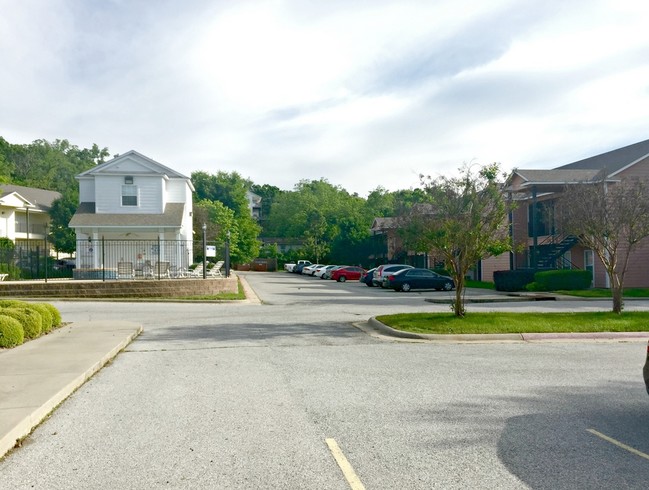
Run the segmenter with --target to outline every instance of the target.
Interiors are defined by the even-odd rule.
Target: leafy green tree
[[[266,184],[260,185],[253,184],[250,190],[261,197],[261,215],[260,224],[262,228],[262,235],[269,236],[266,229],[266,224],[271,213],[271,207],[277,196],[279,196],[286,191],[279,190],[278,187]]]
[[[257,238],[259,230],[258,226],[250,216],[236,217],[234,211],[219,201],[212,201],[205,199],[194,204],[193,219],[194,230],[201,233],[203,223],[206,223],[206,239],[210,242],[215,244],[218,250],[224,251],[226,241],[229,240],[230,246],[230,257],[232,263],[248,263],[258,256],[260,244]]]
[[[250,213],[248,206],[247,191],[251,188],[252,184],[249,180],[243,178],[236,172],[229,173],[221,171],[214,175],[203,171],[199,171],[191,173],[191,179],[195,189],[195,200],[199,201],[203,200],[218,201],[234,211],[236,216],[241,216]]]
[[[53,190],[66,194],[77,187],[75,179],[76,175],[91,168],[105,159],[109,154],[107,148],[101,149],[95,144],[91,149],[81,149],[65,140],[57,140],[50,142],[43,140],[37,140],[27,145],[11,145],[9,149],[9,156],[5,156],[14,166],[11,178],[13,183],[27,186]]]
[[[649,235],[649,181],[645,179],[625,179],[618,183],[611,184],[606,181],[605,175],[597,181],[568,186],[559,200],[557,218],[562,231],[578,236],[582,245],[593,250],[603,264],[609,279],[612,295],[614,313],[621,314],[623,307],[624,278],[629,266],[629,259],[636,249],[640,247]]]
[[[357,255],[346,253],[353,249],[353,244],[369,236],[369,230],[373,217],[372,213],[368,212],[363,199],[355,195],[351,195],[339,186],[334,186],[324,179],[311,181],[303,180],[298,183],[293,190],[276,195],[272,204],[265,231],[270,236],[301,239],[304,243],[304,253],[313,260],[324,261],[347,262]]]
[[[53,202],[50,212],[50,223],[49,236],[55,250],[59,252],[68,253],[73,253],[76,249],[76,236],[74,231],[68,225],[77,208],[77,199],[73,193],[62,197]]]
[[[413,206],[408,214],[404,216],[405,243],[421,252],[433,251],[436,255],[444,258],[446,268],[450,271],[456,285],[456,294],[452,305],[454,314],[459,317],[465,316],[464,297],[465,276],[479,261],[511,250],[507,218],[509,210],[509,204],[504,195],[497,180],[499,169],[497,163],[481,167],[475,174],[470,166],[462,167],[460,176],[456,178],[440,177],[435,179],[422,176],[422,185],[428,199],[428,205]]]

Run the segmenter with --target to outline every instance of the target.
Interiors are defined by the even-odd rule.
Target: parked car
[[[447,276],[441,275],[431,270],[422,268],[406,268],[389,274],[384,277],[384,283],[386,288],[391,288],[397,291],[402,291],[407,292],[413,289],[432,289],[449,291],[454,289],[455,285],[453,279]]]
[[[356,280],[360,279],[361,274],[366,271],[362,267],[354,266],[344,266],[338,269],[337,269],[332,272],[331,279],[340,282],[344,282],[347,280]]]
[[[320,268],[315,272],[314,276],[323,279],[325,279],[326,272],[338,266],[334,265],[327,265]]]
[[[365,284],[369,287],[373,287],[374,285],[372,281],[373,277],[373,274],[376,268],[373,268],[362,274],[359,280],[360,282]]]
[[[321,267],[324,265],[322,264],[309,264],[311,265],[304,266],[302,269],[301,274],[313,276],[317,268]]]
[[[303,266],[309,265],[312,263],[311,262],[307,260],[298,260],[297,263],[288,263],[284,265],[286,271],[296,273],[297,271],[298,266],[305,267]]]
[[[336,265],[326,270],[322,277],[324,279],[331,279],[332,274],[335,270],[339,269],[345,266]]]
[[[384,274],[392,273],[402,269],[408,268],[412,268],[412,266],[403,264],[385,264],[377,267],[373,274],[372,282],[374,286],[379,286],[383,287],[383,278]]]
[[[298,264],[293,268],[293,273],[300,274],[302,274],[303,269],[311,264],[309,261],[308,263],[304,263]]]
[[[645,364],[643,370],[644,379],[646,387],[648,393],[649,395],[649,344],[648,342],[647,351],[647,356]]]

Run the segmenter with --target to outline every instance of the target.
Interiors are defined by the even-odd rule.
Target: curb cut
[[[68,382],[47,399],[41,402],[34,409],[23,415],[8,432],[0,435],[0,460],[16,446],[17,442],[29,435],[34,429],[50,415],[53,410],[65,400],[116,356],[138,336],[142,333],[143,327],[139,324],[133,332],[128,334],[97,361],[83,372]]]

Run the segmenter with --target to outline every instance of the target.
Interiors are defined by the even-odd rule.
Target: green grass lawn
[[[381,322],[395,329],[414,333],[435,334],[476,334],[499,333],[562,333],[595,332],[626,332],[649,331],[649,312],[628,312],[618,315],[608,312],[550,313],[469,313],[463,318],[458,318],[450,313],[422,313],[386,315],[375,317]]]

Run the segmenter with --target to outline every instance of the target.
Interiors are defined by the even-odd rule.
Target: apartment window
[[[138,206],[138,190],[137,186],[133,185],[122,185],[122,206]]]

